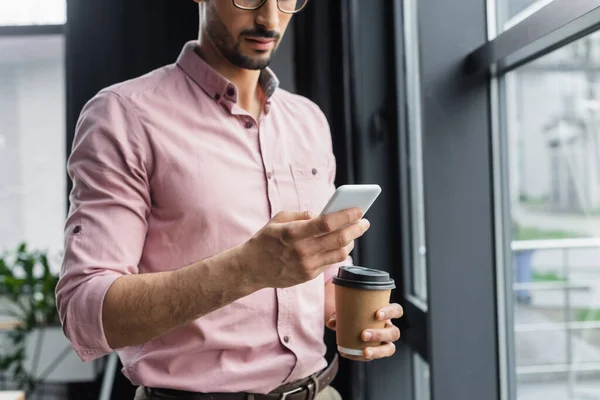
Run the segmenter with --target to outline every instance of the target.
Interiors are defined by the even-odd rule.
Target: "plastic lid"
[[[346,266],[339,268],[337,276],[333,276],[333,283],[340,286],[359,289],[382,290],[388,290],[396,288],[394,280],[390,278],[389,273],[379,270],[356,266]]]

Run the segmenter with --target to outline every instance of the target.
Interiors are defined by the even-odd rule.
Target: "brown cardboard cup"
[[[390,279],[389,274],[383,271],[356,266],[341,267],[333,280],[335,287],[336,317],[336,334],[338,351],[344,355],[361,357],[365,348],[381,345],[381,342],[366,342],[362,340],[361,334],[366,329],[379,329],[384,328],[386,322],[377,320],[376,312],[390,303],[391,290],[395,288],[394,280]]]

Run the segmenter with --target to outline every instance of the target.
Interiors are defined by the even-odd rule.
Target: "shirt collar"
[[[197,41],[191,41],[186,43],[176,62],[179,67],[188,75],[212,98],[216,101],[227,100],[233,103],[237,103],[237,89],[235,85],[211,67],[196,53]],[[271,69],[267,67],[261,71],[259,82],[268,103],[270,98],[279,86],[279,81],[275,74]]]

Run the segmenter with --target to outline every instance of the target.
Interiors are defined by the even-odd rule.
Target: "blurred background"
[[[525,400],[600,399],[600,31],[600,1],[538,0],[312,0],[304,12],[295,16],[271,66],[285,89],[309,97],[323,109],[331,125],[338,168],[336,183],[379,183],[385,190],[369,215],[373,226],[354,251],[358,263],[389,271],[399,284],[394,296],[406,309],[401,325],[403,335],[394,358],[366,364],[343,361],[335,385],[347,400],[371,399],[462,400],[480,399]],[[61,332],[55,310],[54,287],[59,271],[70,184],[65,167],[80,109],[99,89],[174,62],[184,43],[197,37],[197,7],[192,1],[0,0],[0,351],[1,390],[25,390],[31,399],[131,399],[134,389],[121,374],[119,360],[113,355],[85,365],[79,361]],[[334,340],[328,333],[329,358],[335,349]]]

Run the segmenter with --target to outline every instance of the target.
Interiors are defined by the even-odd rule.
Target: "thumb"
[[[326,323],[326,327],[331,330],[335,331],[336,329],[336,317],[334,313]]]
[[[297,221],[304,220],[309,220],[316,217],[314,213],[310,211],[283,211],[275,215],[272,220],[273,222],[282,223]]]

